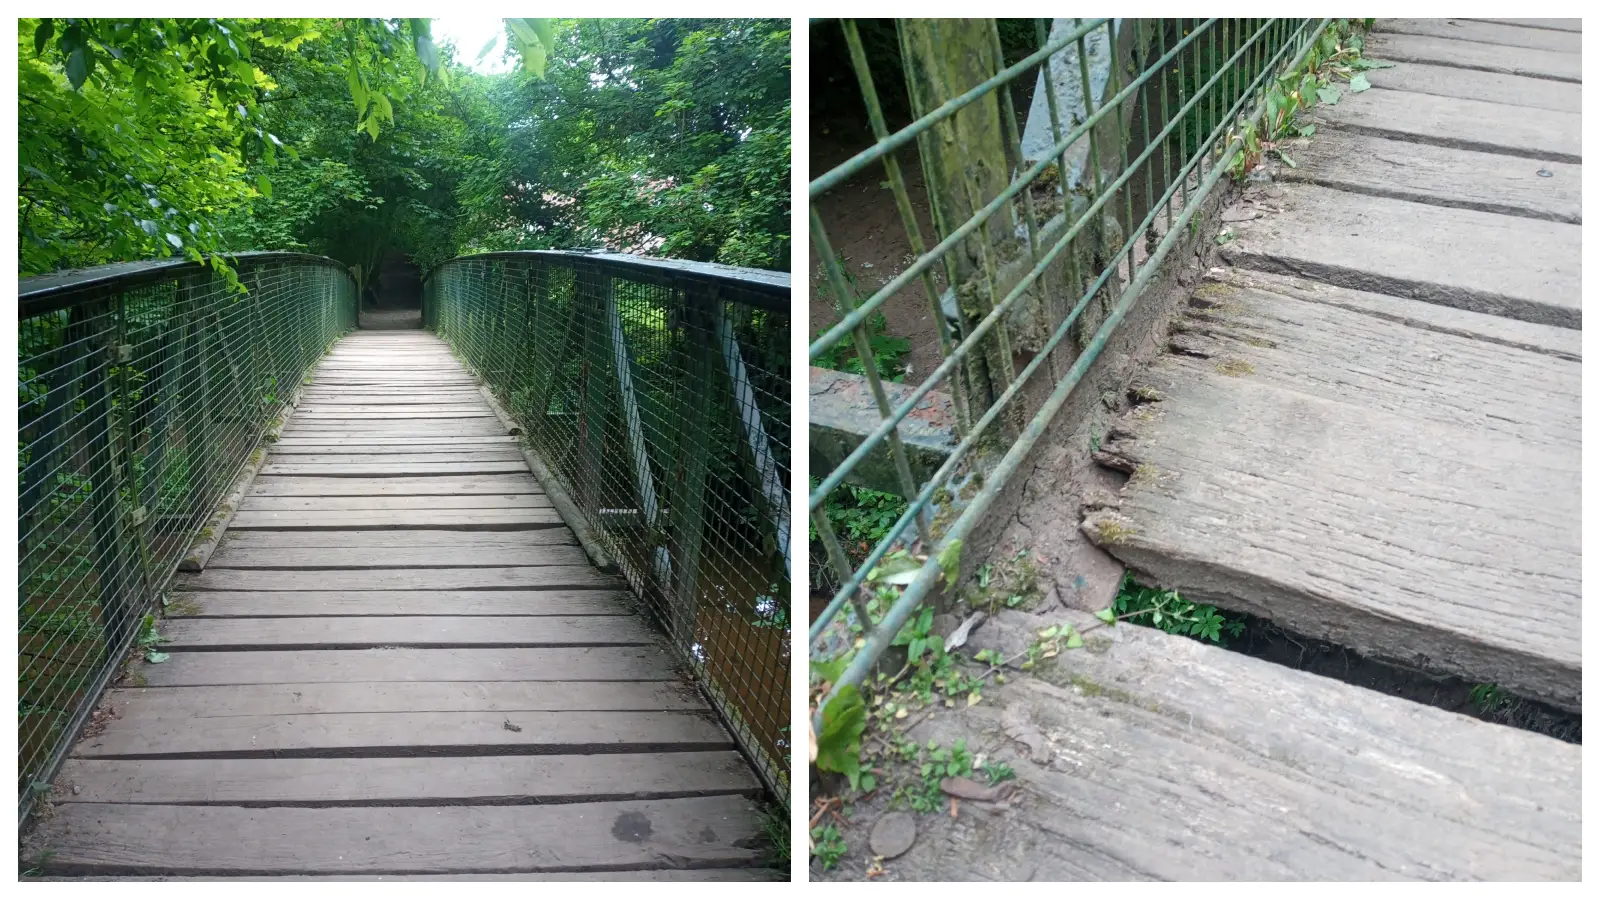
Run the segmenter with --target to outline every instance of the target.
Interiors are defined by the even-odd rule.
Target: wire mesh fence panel
[[[788,798],[790,454],[789,280],[787,274],[628,256],[543,251],[489,254],[453,260],[429,275],[424,287],[424,319],[486,383],[523,428],[531,446],[578,507],[599,543],[611,555],[781,802]]]
[[[855,353],[881,420],[830,472],[816,472],[808,504],[814,532],[813,567],[832,595],[809,625],[813,660],[849,659],[815,714],[845,686],[858,685],[941,579],[941,558],[948,565],[1073,391],[1173,248],[1194,234],[1201,205],[1227,171],[1243,176],[1300,105],[1312,104],[1300,65],[1333,55],[1327,19],[1038,19],[1030,46],[1007,52],[997,20],[896,20],[894,28],[913,120],[891,133],[861,33],[870,27],[880,45],[887,22],[840,22],[875,143],[810,183],[812,245],[837,308],[837,320],[809,345],[813,366]],[[832,245],[818,203],[830,193],[877,179],[879,166],[897,207],[911,254],[895,274],[865,296]],[[914,388],[889,395],[873,358],[872,327],[887,305],[921,291],[922,313],[937,323],[940,358]],[[892,525],[876,541],[841,543],[826,508],[865,459],[888,453],[903,503]],[[902,423],[937,389],[949,397],[957,443],[930,478],[914,478],[901,438]],[[920,538],[915,578],[901,574],[892,586],[872,583],[868,574]],[[965,500],[935,528],[931,512],[960,486]],[[979,446],[996,451],[977,480],[961,483]],[[914,196],[904,169],[920,165],[926,187]]]
[[[196,263],[123,264],[22,280],[19,295],[19,578],[19,821],[53,773],[101,690],[119,671],[131,645],[159,653],[150,613],[154,604],[298,385],[327,347],[356,322],[355,283],[336,261],[292,254],[247,254],[236,259],[237,284]]]

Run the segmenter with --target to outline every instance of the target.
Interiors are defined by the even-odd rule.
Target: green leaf
[[[1297,168],[1297,163],[1285,153],[1284,154],[1281,150],[1277,152],[1279,157],[1290,169]]]
[[[42,20],[35,32],[34,41],[36,56],[42,55],[44,49],[54,35],[54,26],[53,19],[47,18]]]
[[[1076,629],[1069,626],[1065,644],[1066,649],[1077,649],[1082,647],[1084,642],[1081,636]]]
[[[379,126],[376,114],[367,118],[362,127],[373,141],[376,142],[379,136]]]
[[[354,59],[351,59],[347,71],[347,81],[352,99],[356,107],[358,120],[365,115],[370,97],[362,81]]]
[[[853,788],[858,788],[860,771],[860,742],[866,727],[866,710],[856,686],[846,684],[823,709],[821,729],[817,736],[817,765],[819,769],[845,774]]]
[[[837,659],[825,661],[813,661],[809,664],[812,675],[822,683],[836,683],[850,663],[848,657],[842,657]]]
[[[862,773],[859,778],[859,788],[862,793],[869,793],[875,789],[877,785],[876,776],[870,773]]]
[[[269,199],[272,197],[272,184],[265,172],[257,175],[256,184],[257,188],[263,196]]]
[[[146,653],[145,658],[147,662],[154,664],[164,663],[170,659],[170,654],[151,649]]]
[[[1297,130],[1301,137],[1312,137],[1316,132],[1316,124],[1304,124]]]
[[[383,117],[390,125],[394,125],[394,113],[391,101],[384,93],[377,93],[374,98],[376,106],[376,114]]]
[[[908,555],[885,559],[868,574],[868,581],[900,586],[909,585],[916,577],[921,568],[922,563]]]
[[[548,19],[508,18],[506,22],[522,56],[524,68],[536,77],[543,78],[545,71],[548,52],[553,48],[553,30]]]
[[[1384,61],[1364,58],[1360,58],[1351,62],[1351,67],[1357,70],[1369,70],[1390,68],[1395,67],[1396,63]]]
[[[950,542],[939,554],[938,563],[947,585],[953,587],[959,577],[962,540],[957,539]]]
[[[1115,625],[1117,620],[1115,612],[1110,608],[1106,608],[1095,613],[1097,618],[1108,625]]]
[[[482,62],[487,56],[498,44],[501,39],[501,35],[494,35],[485,43],[475,58],[475,62]]]
[[[1358,72],[1351,77],[1350,82],[1350,88],[1353,93],[1360,93],[1370,89],[1371,86],[1365,74]]]
[[[1319,101],[1325,104],[1332,105],[1337,105],[1341,97],[1341,93],[1339,89],[1330,85],[1317,90],[1317,96]]]
[[[66,72],[69,82],[74,90],[79,90],[92,72],[94,61],[93,50],[86,44],[80,44],[70,54],[66,64]]]

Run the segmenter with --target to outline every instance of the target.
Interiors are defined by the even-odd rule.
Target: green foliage
[[[19,24],[19,243],[21,273],[174,255],[203,259],[232,274],[218,254],[244,250],[301,250],[340,258],[365,287],[386,255],[402,252],[423,268],[474,250],[592,246],[784,269],[788,252],[788,20],[506,20],[524,69],[503,75],[475,75],[433,40],[429,19],[351,19],[22,19]]]
[[[1174,591],[1166,591],[1140,586],[1129,573],[1125,578],[1112,608],[1117,618],[1125,618],[1132,623],[1160,628],[1168,633],[1189,636],[1219,644],[1225,644],[1224,636],[1237,639],[1244,633],[1245,625],[1242,620],[1230,618],[1209,605],[1197,605],[1184,599]]]
[[[981,767],[988,784],[995,785],[1015,778],[1016,773],[1010,765],[998,760],[986,760]]]
[[[821,864],[825,870],[833,870],[848,851],[848,845],[836,826],[830,822],[811,829],[812,854]]]
[[[1508,703],[1508,699],[1504,692],[1496,683],[1481,683],[1473,686],[1470,692],[1470,700],[1481,716],[1495,713]]]
[[[967,749],[965,740],[957,740],[951,747],[943,747],[931,739],[927,744],[916,748],[916,780],[898,787],[892,799],[893,805],[903,802],[919,813],[941,812],[947,805],[940,781],[948,777],[970,777],[973,772],[973,757]]]
[[[866,713],[860,693],[854,685],[845,685],[823,709],[821,729],[817,735],[817,751],[816,764],[819,770],[835,772],[845,775],[853,790],[859,786],[861,739],[866,727]]]

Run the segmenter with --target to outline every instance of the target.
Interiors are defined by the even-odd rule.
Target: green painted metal
[[[1093,168],[1082,187],[1093,200],[1083,209],[1065,202],[1062,215],[1077,214],[1074,223],[1041,255],[1035,228],[1029,227],[1023,248],[1036,265],[944,354],[945,358],[865,440],[811,491],[810,513],[820,523],[828,497],[855,464],[892,436],[920,398],[958,373],[960,359],[977,351],[1008,310],[1066,254],[1066,292],[1077,301],[1052,327],[1050,338],[992,405],[964,430],[957,448],[926,483],[907,493],[908,507],[886,536],[854,567],[829,530],[817,529],[841,586],[809,629],[813,660],[848,654],[850,662],[812,714],[818,727],[825,702],[847,685],[859,685],[919,606],[929,599],[941,578],[940,556],[969,537],[1067,401],[1170,252],[1188,237],[1187,229],[1241,145],[1236,126],[1262,117],[1267,90],[1278,73],[1298,67],[1330,20],[1230,20],[1130,22],[1141,47],[1148,27],[1159,39],[1142,71],[1119,89],[1120,76],[1113,76],[1098,107],[1088,100],[1087,115],[1039,161],[1021,173],[1005,191],[811,345],[813,358],[849,332],[864,335],[866,317],[897,291],[930,268],[999,209],[1036,184],[1049,166],[1062,164],[1069,146],[1088,137]],[[1033,377],[1048,365],[1052,376],[1048,396],[996,462],[984,471],[981,486],[950,523],[920,547],[928,559],[877,618],[862,603],[867,573],[909,535],[908,529],[924,515],[998,419],[1020,408]],[[1143,219],[1126,233],[1088,285],[1078,282],[1073,241],[1088,234],[1103,210],[1124,211],[1130,225],[1136,210],[1129,188],[1142,171],[1145,186]],[[1059,379],[1053,377],[1054,357],[1093,301],[1105,291],[1115,291],[1116,301]],[[930,127],[933,113],[855,157],[892,161],[894,151],[908,143],[904,132]],[[1097,145],[1096,122],[1114,114],[1123,145],[1106,155]],[[860,640],[842,642],[839,617],[847,602],[853,607]],[[1133,114],[1130,103],[1140,107],[1142,152],[1132,156],[1129,143]],[[835,171],[812,183],[812,199],[846,179]],[[991,90],[1022,73],[1013,67],[973,90]],[[813,235],[821,255],[828,249],[825,230],[813,210]],[[1030,69],[1065,42],[1059,39],[1028,59]],[[1079,44],[1079,61],[1086,59],[1081,40],[1093,31],[1079,28],[1064,36]],[[1108,181],[1098,163],[1115,159],[1122,165]],[[1150,112],[1157,106],[1161,129],[1150,134]],[[1127,286],[1117,290],[1118,268],[1127,264]],[[863,83],[870,110],[875,102],[872,85]],[[1052,114],[1055,90],[1045,78]],[[1115,40],[1111,24],[1097,26]],[[1201,49],[1210,48],[1202,66]]]
[[[334,260],[296,254],[243,254],[234,261],[242,287],[236,289],[208,267],[185,261],[121,264],[25,279],[19,284],[19,673],[19,823],[52,775],[106,685],[119,672],[131,646],[149,641],[145,619],[293,391],[331,343],[356,324],[357,296],[353,278]]]
[[[477,255],[452,260],[428,275],[424,285],[424,320],[485,382],[502,406],[520,423],[529,444],[581,512],[592,537],[612,557],[780,802],[788,802],[790,650],[788,544],[790,509],[790,291],[788,274],[600,253],[533,251]]]

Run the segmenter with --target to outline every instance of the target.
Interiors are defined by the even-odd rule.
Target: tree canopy
[[[226,268],[226,254],[248,250],[302,250],[338,258],[364,281],[387,253],[404,252],[424,269],[459,254],[489,250],[591,247],[777,269],[789,267],[789,21],[752,19],[507,20],[508,43],[523,64],[505,75],[477,74],[433,38],[426,19],[21,19],[19,26],[19,261],[23,275],[108,262],[180,255]]]

